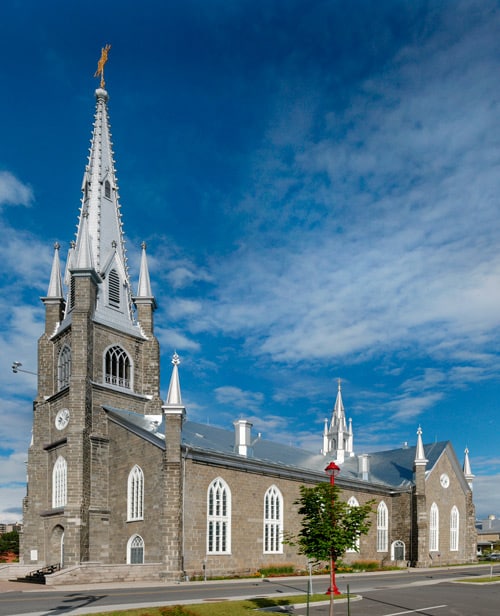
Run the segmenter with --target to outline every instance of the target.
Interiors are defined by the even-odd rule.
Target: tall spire
[[[108,111],[108,93],[104,88],[104,68],[110,47],[108,44],[102,51],[95,76],[100,78],[100,87],[95,91],[96,105],[91,142],[88,159],[83,176],[81,206],[76,239],[68,254],[65,282],[69,285],[72,271],[77,270],[91,271],[97,283],[97,301],[95,311],[95,318],[112,326],[131,329],[135,324],[132,309],[132,299],[120,206]],[[67,312],[71,312],[70,304]]]

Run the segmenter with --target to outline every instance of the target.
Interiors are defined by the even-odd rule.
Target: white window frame
[[[144,520],[144,474],[141,468],[136,464],[129,473],[127,485],[127,521]]]
[[[439,510],[437,504],[433,502],[430,509],[429,522],[429,551],[435,552],[439,551]]]
[[[355,553],[359,552],[360,544],[360,540],[359,535],[355,542],[354,546],[346,550],[346,553]],[[359,507],[359,503],[357,499],[353,496],[352,496],[348,499],[347,504],[349,508]]]
[[[278,553],[283,553],[283,548],[282,538],[283,534],[283,497],[281,492],[274,484],[267,489],[264,498],[264,520],[263,551],[265,554]]]
[[[453,506],[450,513],[450,551],[459,551],[459,519],[460,515],[457,507]]]
[[[107,348],[104,353],[103,360],[103,368],[104,382],[109,385],[123,389],[133,389],[133,363],[130,356],[124,348],[116,344]],[[109,367],[108,364],[108,356],[109,358]]]
[[[145,550],[144,541],[142,537],[137,534],[133,534],[129,539],[127,543],[127,564],[144,564],[145,560]],[[133,550],[140,550],[142,558],[140,561],[134,562],[133,555]]]
[[[53,468],[52,477],[52,508],[61,508],[67,505],[67,463],[64,457],[58,456]]]
[[[387,506],[384,501],[381,501],[377,508],[377,552],[388,552],[388,510]]]
[[[231,492],[227,483],[220,476],[211,482],[207,491],[207,554],[231,554]]]

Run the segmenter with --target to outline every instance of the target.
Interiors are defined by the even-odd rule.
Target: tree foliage
[[[302,527],[298,535],[287,537],[286,542],[297,546],[300,553],[317,562],[340,559],[345,552],[349,549],[357,550],[357,540],[362,535],[367,534],[372,522],[370,518],[373,511],[373,500],[364,505],[352,507],[340,498],[341,491],[338,487],[329,483],[321,483],[313,487],[300,486],[301,497],[294,503],[300,505],[298,512],[302,517]]]
[[[5,552],[11,551],[18,555],[19,553],[19,535],[17,531],[13,531],[0,535],[0,553]]]

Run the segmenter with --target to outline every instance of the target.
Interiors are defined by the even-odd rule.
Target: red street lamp
[[[335,577],[335,562],[332,554],[331,556],[330,561],[330,571],[331,575],[330,586],[326,593],[326,594],[330,594],[339,595],[341,594],[336,584]],[[333,486],[335,485],[335,480],[336,476],[340,473],[340,467],[332,461],[328,465],[325,469],[326,474],[330,477],[330,485]]]

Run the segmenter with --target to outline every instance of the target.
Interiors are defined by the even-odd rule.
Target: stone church
[[[307,561],[283,541],[283,532],[298,532],[300,525],[296,503],[300,485],[329,480],[324,469],[331,460],[342,467],[337,482],[351,507],[375,499],[372,529],[345,555],[344,560],[375,559],[381,563],[419,566],[475,561],[476,550],[471,472],[467,450],[461,466],[450,442],[423,443],[420,427],[413,446],[370,454],[355,455],[352,424],[346,421],[340,382],[331,420],[326,421],[317,454],[264,439],[252,433],[252,423],[239,418],[229,430],[192,422],[182,402],[178,355],[173,355],[169,390],[164,403],[160,395],[160,348],[154,332],[155,298],[151,287],[146,249],[143,243],[138,283],[134,294],[128,270],[108,112],[108,94],[102,81],[95,93],[96,104],[90,152],[84,173],[76,239],[71,244],[63,273],[56,243],[47,294],[42,299],[45,309],[45,330],[38,341],[38,391],[34,404],[32,441],[29,448],[27,493],[23,503],[24,517],[20,562],[35,569],[60,563],[62,569],[51,575],[51,582],[184,579],[188,577],[245,574],[266,566],[290,564],[304,570]]]

